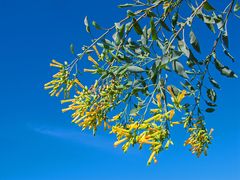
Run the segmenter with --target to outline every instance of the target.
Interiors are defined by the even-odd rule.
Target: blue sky
[[[124,1],[104,0],[106,1],[48,0],[35,1],[25,0],[20,1],[14,0],[0,0],[0,59],[1,65],[0,78],[1,96],[0,111],[1,115],[0,136],[0,180],[65,180],[69,179],[74,180],[84,179],[89,180],[102,179],[106,180],[135,179],[141,180],[148,179],[187,180],[226,180],[233,180],[240,179],[240,131],[239,105],[240,101],[239,91],[240,85],[239,79],[225,79],[216,73],[216,78],[222,86],[218,96],[218,107],[216,112],[207,116],[208,127],[214,127],[214,141],[209,150],[209,156],[198,159],[189,152],[187,148],[182,147],[184,133],[176,134],[174,147],[160,155],[158,164],[147,167],[146,164],[149,154],[148,150],[140,152],[134,149],[130,150],[127,154],[123,154],[120,149],[113,149],[114,138],[101,132],[94,138],[90,132],[83,132],[70,123],[71,119],[68,114],[62,114],[59,99],[49,97],[47,92],[43,90],[43,84],[48,81],[50,76],[53,72],[49,67],[49,63],[52,58],[62,61],[72,59],[69,49],[70,43],[74,43],[78,51],[82,44],[88,44],[90,39],[84,31],[83,18],[87,15],[101,24],[108,26],[124,15],[124,11],[116,8],[117,4]],[[240,57],[239,46],[239,33],[240,23],[233,20],[229,29],[230,40],[232,51],[238,62]],[[239,62],[230,65],[239,74]],[[221,61],[230,62],[224,55]],[[200,40],[203,44],[205,40]]]

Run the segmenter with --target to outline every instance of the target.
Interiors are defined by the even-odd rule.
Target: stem
[[[166,50],[166,52],[168,52],[174,41],[178,36],[179,34],[184,28],[188,23],[188,20],[184,22],[184,23],[180,28],[175,34],[173,38],[170,42]],[[195,10],[188,19],[189,19],[193,20],[197,13],[203,6],[207,1],[208,0],[204,0]]]

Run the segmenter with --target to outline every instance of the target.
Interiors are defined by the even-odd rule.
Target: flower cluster
[[[162,107],[161,98],[165,95],[157,94],[156,97],[157,105],[158,107],[154,109],[150,109],[150,113],[154,115],[145,120],[138,121],[134,121],[133,118],[129,123],[125,125],[121,124],[116,124],[112,129],[111,133],[116,134],[117,140],[114,144],[115,147],[123,143],[122,148],[125,153],[131,145],[133,146],[138,143],[141,149],[144,144],[150,146],[151,154],[147,164],[150,165],[152,161],[157,162],[156,157],[155,157],[160,151],[164,149],[168,149],[169,145],[173,144],[169,137],[169,131],[165,124],[171,121],[175,113],[174,108],[166,112],[163,112]],[[112,121],[120,120],[122,113],[121,113],[112,118]]]
[[[170,86],[168,86],[167,89],[170,95],[171,95],[171,99],[177,109],[181,109],[182,108],[180,104],[183,99],[185,98],[187,93],[186,90],[183,90],[176,95],[176,93],[174,93],[173,88]]]
[[[133,122],[132,124],[128,124],[124,126],[125,125],[118,124],[112,127],[112,129],[111,133],[112,133],[116,134],[117,138],[117,140],[114,144],[115,147],[123,143],[122,148],[125,153],[131,145],[133,146],[138,143],[141,149],[144,144],[146,145],[150,145],[151,154],[150,156],[147,164],[150,165],[153,159],[156,164],[157,161],[155,156],[162,150],[164,146],[163,145],[169,137],[169,133],[167,129],[163,126],[161,125],[157,125],[156,123],[140,122]],[[170,140],[165,144],[165,148],[167,149],[171,141]]]
[[[212,128],[208,134],[208,131],[204,128],[198,128],[195,123],[193,128],[189,128],[189,132],[191,133],[189,138],[185,141],[184,145],[190,145],[191,147],[190,149],[192,153],[197,155],[198,158],[203,152],[206,156],[207,154],[208,145],[211,144],[212,136],[213,129]]]
[[[83,130],[86,128],[93,129],[94,133],[96,132],[98,126],[102,125],[103,122],[104,124],[105,129],[110,127],[109,123],[108,122],[107,114],[114,105],[115,102],[118,98],[121,93],[122,93],[123,89],[120,85],[120,82],[115,80],[111,80],[110,84],[97,87],[98,82],[96,80],[96,83],[89,90],[86,86],[81,92],[77,90],[77,95],[75,95],[73,99],[63,100],[62,99],[62,103],[70,102],[71,103],[68,107],[64,109],[61,111],[65,112],[70,110],[75,111],[72,115],[73,119],[72,122],[79,125]]]
[[[77,84],[78,85],[82,88],[84,88],[84,86],[80,83],[78,79],[70,79],[70,73],[67,69],[68,65],[66,62],[64,65],[60,63],[55,60],[52,60],[52,64],[51,62],[50,65],[51,67],[55,67],[59,69],[59,72],[53,75],[53,80],[52,80],[44,85],[44,89],[49,90],[47,89],[52,89],[49,94],[52,96],[57,96],[57,98],[60,94],[60,93],[64,91],[66,96],[73,86]]]

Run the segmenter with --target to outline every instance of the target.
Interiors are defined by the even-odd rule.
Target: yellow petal
[[[84,89],[85,87],[81,84],[83,83],[79,83],[81,82],[77,79],[75,79],[74,82],[78,84],[80,87]]]
[[[149,158],[148,163],[147,161],[147,165],[150,165],[152,161],[152,160],[155,156],[156,152],[154,151],[153,151]]]
[[[101,57],[99,52],[96,46],[94,44],[93,48],[95,51],[99,59]]]
[[[158,94],[156,95],[157,101],[158,106],[161,106],[161,94]]]
[[[89,54],[88,59],[88,60],[95,64],[96,66],[100,66],[99,65]]]
[[[116,147],[120,144],[127,140],[127,138],[122,138],[124,139],[119,140],[114,143],[114,147]]]

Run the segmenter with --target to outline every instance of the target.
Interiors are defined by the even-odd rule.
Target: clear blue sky
[[[43,0],[39,1],[21,0],[0,0],[0,60],[1,64],[0,79],[1,94],[0,111],[0,180],[91,180],[102,179],[107,180],[134,179],[143,180],[147,179],[172,180],[235,180],[240,179],[240,150],[239,133],[240,125],[240,98],[239,94],[240,84],[239,79],[226,79],[216,74],[217,79],[222,85],[222,89],[219,93],[218,107],[215,113],[207,116],[208,127],[214,127],[214,140],[207,157],[202,157],[198,159],[189,152],[187,148],[182,147],[183,138],[186,134],[182,133],[173,138],[176,142],[174,147],[160,155],[158,164],[147,167],[146,163],[149,155],[149,151],[130,150],[127,154],[123,154],[120,149],[113,149],[114,138],[99,132],[97,137],[92,137],[91,132],[83,132],[70,123],[71,119],[67,114],[62,114],[59,99],[49,97],[47,92],[43,90],[43,86],[53,72],[49,67],[49,63],[52,58],[59,60],[70,60],[74,57],[70,56],[69,45],[73,42],[79,51],[82,44],[87,44],[90,38],[84,33],[83,18],[87,15],[101,24],[110,25],[114,20],[122,18],[125,12],[116,8],[117,4],[124,1],[107,0],[103,1],[95,0],[88,1],[70,0]],[[239,35],[240,23],[228,22],[232,24],[229,29],[231,48],[238,62],[240,56],[239,45]],[[235,64],[229,63],[240,76],[239,62]],[[223,56],[222,61],[229,62],[230,60]],[[200,40],[203,45],[204,40]]]

